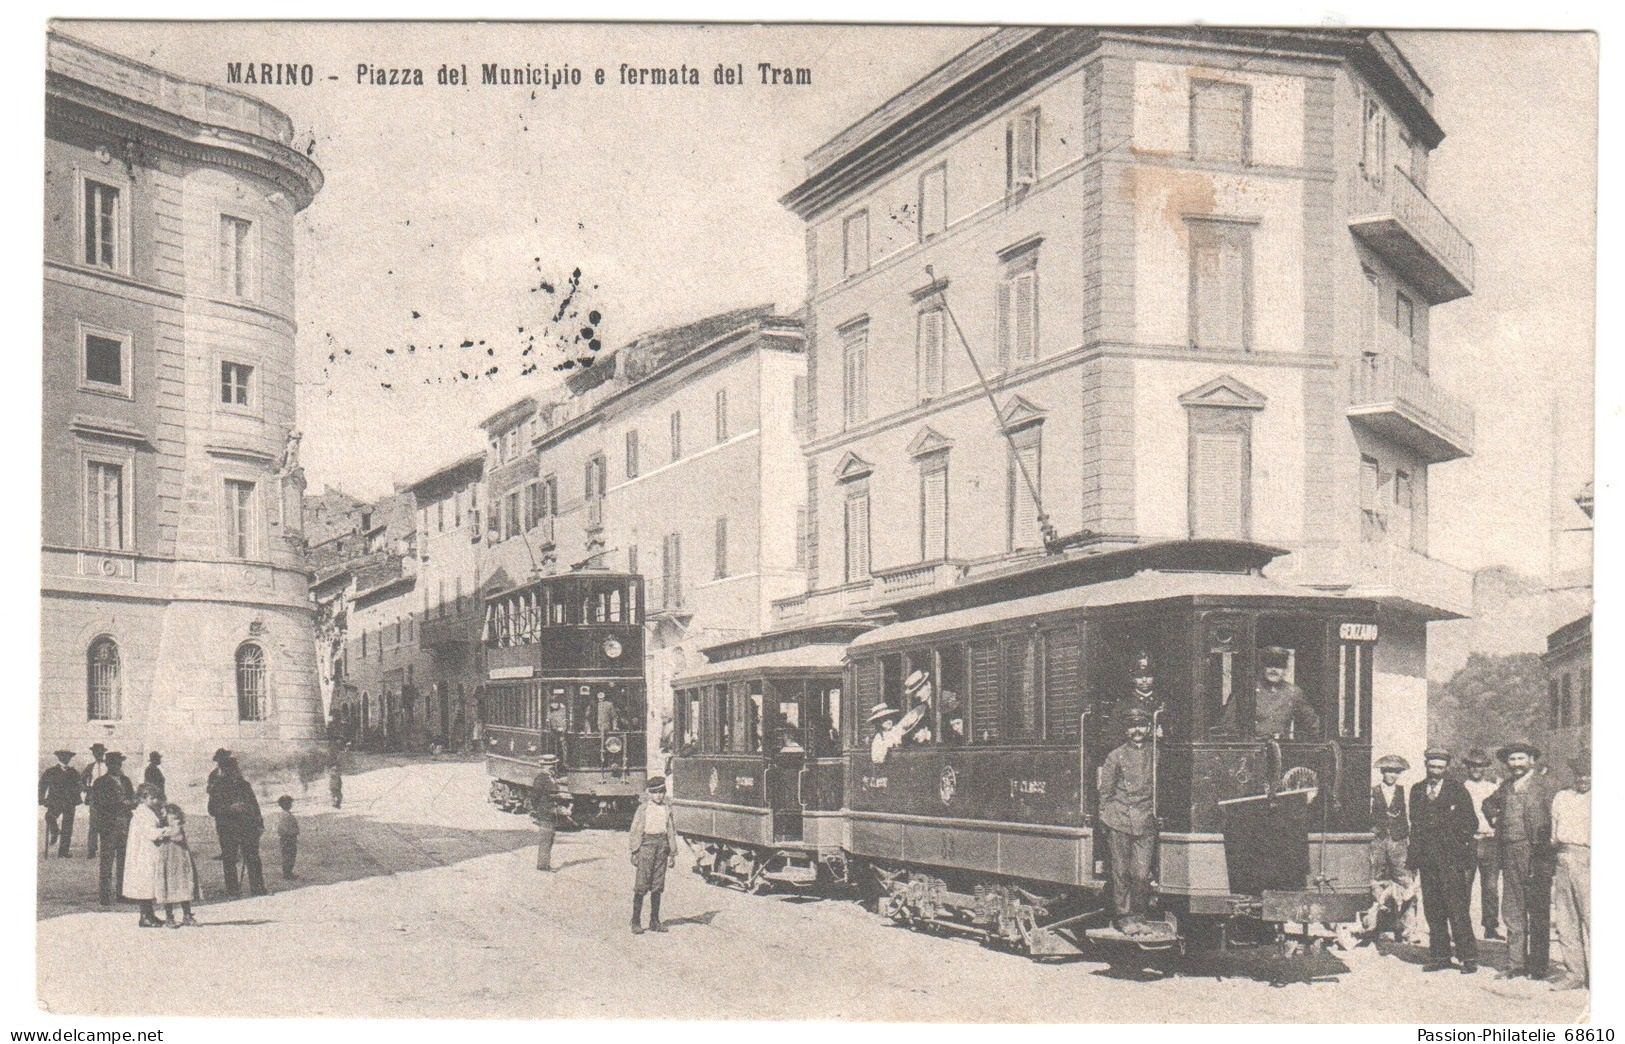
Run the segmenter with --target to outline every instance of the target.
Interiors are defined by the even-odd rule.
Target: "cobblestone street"
[[[200,793],[183,796],[205,891],[197,929],[139,931],[134,906],[103,912],[95,904],[95,861],[83,858],[82,820],[74,859],[42,862],[38,938],[40,1000],[57,1014],[553,1017],[1168,1021],[1287,1020],[1514,1023],[1579,1017],[1588,999],[1581,993],[1560,1000],[1531,982],[1497,983],[1488,969],[1473,977],[1421,974],[1421,952],[1359,952],[1290,964],[1255,951],[1193,957],[1179,967],[1085,959],[1044,966],[964,940],[932,937],[890,926],[852,902],[751,896],[706,885],[689,873],[672,874],[665,903],[669,934],[633,936],[627,929],[631,875],[623,833],[561,833],[552,876],[536,873],[529,821],[495,811],[485,800],[487,778],[473,761],[362,758],[347,780],[344,810],[329,809],[323,785],[298,801],[302,830],[298,880],[281,880],[272,839],[261,845],[272,895],[223,902],[217,848]],[[608,986],[645,961],[661,970],[661,993]],[[97,954],[95,976],[83,974],[87,952]]]

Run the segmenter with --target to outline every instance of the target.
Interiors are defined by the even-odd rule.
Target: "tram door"
[[[764,752],[767,756],[765,790],[772,816],[774,838],[776,842],[803,840],[803,806],[801,792],[801,779],[806,757],[803,739],[802,701],[803,685],[799,680],[791,681],[768,681],[763,720]]]

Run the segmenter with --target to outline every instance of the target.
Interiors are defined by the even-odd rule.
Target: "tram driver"
[[[1290,651],[1279,646],[1270,646],[1261,651],[1262,677],[1257,686],[1254,713],[1254,732],[1261,738],[1273,737],[1306,740],[1319,738],[1321,726],[1319,716],[1301,688],[1286,680],[1290,661]]]

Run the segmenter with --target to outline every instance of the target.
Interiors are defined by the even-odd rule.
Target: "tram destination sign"
[[[1378,640],[1378,624],[1371,623],[1341,622],[1339,629],[1339,639],[1345,641],[1374,642]]]

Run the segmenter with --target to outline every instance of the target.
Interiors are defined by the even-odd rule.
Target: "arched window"
[[[265,719],[267,710],[266,671],[264,652],[256,643],[245,643],[238,648],[236,655],[236,676],[239,719],[245,721],[259,721]]]
[[[118,720],[121,715],[121,662],[117,643],[111,638],[103,635],[92,642],[87,653],[87,716],[89,720]]]

